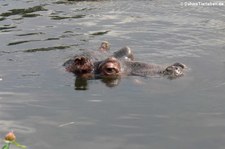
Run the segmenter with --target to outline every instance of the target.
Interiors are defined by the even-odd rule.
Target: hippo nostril
[[[86,63],[86,59],[83,57],[79,57],[74,60],[75,64],[80,65],[84,65]]]
[[[85,58],[82,57],[80,60],[80,64],[83,65],[84,65],[86,61]]]

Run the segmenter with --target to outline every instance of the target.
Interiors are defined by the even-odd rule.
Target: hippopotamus
[[[87,80],[90,79],[101,79],[102,82],[108,87],[113,87],[118,85],[120,81],[122,76],[130,76],[128,75],[135,76],[147,77],[156,76],[163,76],[168,78],[169,79],[174,79],[180,77],[184,74],[184,70],[186,67],[184,64],[180,63],[175,63],[171,65],[162,65],[146,63],[141,62],[137,61],[124,60],[120,60],[114,57],[110,57],[102,61],[98,62],[99,63],[96,67],[94,72],[77,76],[75,80],[75,90],[87,90],[88,88],[88,84]]]
[[[187,68],[184,64],[180,63],[175,63],[171,65],[163,65],[153,64],[136,61],[134,61],[120,60],[114,57],[110,57],[102,61],[101,61],[97,68],[95,73],[102,77],[113,77],[125,75],[130,75],[146,77],[151,76],[164,76],[170,79],[174,79],[179,77],[183,75],[184,73],[184,69]]]
[[[145,77],[152,76],[165,76],[170,79],[174,79],[183,75],[186,67],[183,63],[176,63],[169,65],[163,65],[153,64],[136,61],[134,59],[133,53],[129,47],[125,47],[113,53],[109,53],[109,49],[110,47],[108,42],[102,42],[100,47],[98,51],[94,51],[86,50],[82,53],[78,55],[76,55],[71,59],[65,62],[64,65],[67,71],[74,73],[77,77],[92,78],[109,78],[127,75],[132,75]]]
[[[85,74],[89,74],[95,72],[95,68],[97,68],[100,63],[104,61],[103,60],[108,58],[109,57],[114,57],[118,59],[119,60],[123,60],[121,59],[128,61],[134,60],[134,57],[132,52],[130,48],[129,47],[125,47],[111,54],[109,51],[109,49],[110,47],[108,42],[104,41],[105,42],[102,42],[100,47],[98,51],[85,50],[80,54],[76,55],[71,59],[70,59],[63,64],[63,65],[68,72],[72,72],[73,73],[77,76],[80,76]]]

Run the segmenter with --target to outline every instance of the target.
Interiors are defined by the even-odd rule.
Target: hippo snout
[[[80,57],[78,57],[74,59],[75,66],[76,65],[82,65],[80,66],[85,65],[85,62],[86,64],[88,60],[84,57],[82,56]]]
[[[68,72],[72,72],[77,75],[83,74],[85,73],[89,73],[93,71],[94,67],[93,63],[91,62],[89,58],[82,56],[77,56],[75,57],[71,60],[70,60],[64,64],[65,67]]]

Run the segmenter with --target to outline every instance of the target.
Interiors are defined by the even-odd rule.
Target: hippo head
[[[75,56],[73,59],[69,60],[68,61],[64,63],[64,65],[67,71],[70,72],[74,73],[75,75],[79,75],[92,72],[94,68],[94,64],[93,63],[90,59],[90,58],[83,56]]]
[[[167,67],[163,72],[164,75],[168,76],[168,78],[172,79],[182,76],[184,73],[184,69],[187,67],[183,64],[179,63],[174,63],[174,64]]]
[[[99,64],[98,69],[98,73],[99,71],[100,76],[105,77],[115,77],[120,75],[121,73],[121,66],[119,60],[114,57],[110,57],[108,58]]]

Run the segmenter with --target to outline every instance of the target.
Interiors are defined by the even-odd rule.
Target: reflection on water
[[[75,83],[74,87],[75,85],[75,90],[87,90],[88,88],[88,80],[84,78],[82,78],[76,77],[75,81],[74,85]]]
[[[77,77],[75,78],[74,89],[77,90],[87,90],[89,89],[89,85],[88,84],[90,80],[91,79],[87,79],[82,77]],[[110,87],[114,87],[118,85],[119,85],[120,79],[122,78],[118,77],[114,78],[114,77],[112,78],[99,78],[103,84],[107,85],[105,86],[112,88]]]
[[[142,1],[133,0],[127,1],[112,0],[94,1],[78,1],[62,0],[54,1],[14,0],[10,1],[2,0],[0,4],[0,90],[0,134],[6,134],[9,130],[13,129],[17,135],[19,142],[33,149],[38,149],[42,148],[49,149],[73,148],[84,149],[90,148],[95,149],[113,149],[117,148],[130,149],[147,149],[151,148],[158,149],[189,149],[193,148],[204,149],[219,149],[225,148],[224,122],[225,109],[224,90],[225,56],[224,52],[225,38],[224,6],[210,6],[184,7],[178,0],[164,1],[160,0]],[[186,64],[190,69],[183,77],[173,80],[162,78],[143,78],[130,76],[113,80],[104,79],[88,80],[77,78],[63,70],[62,64],[77,53],[81,49],[97,49],[100,42],[106,40],[111,43],[111,50],[114,51],[125,46],[131,47],[138,60],[150,63],[167,64],[178,62]]]
[[[116,78],[103,78],[100,80],[104,83],[106,83],[104,84],[108,87],[114,87],[118,85],[119,85],[120,79],[122,78],[118,77]]]

